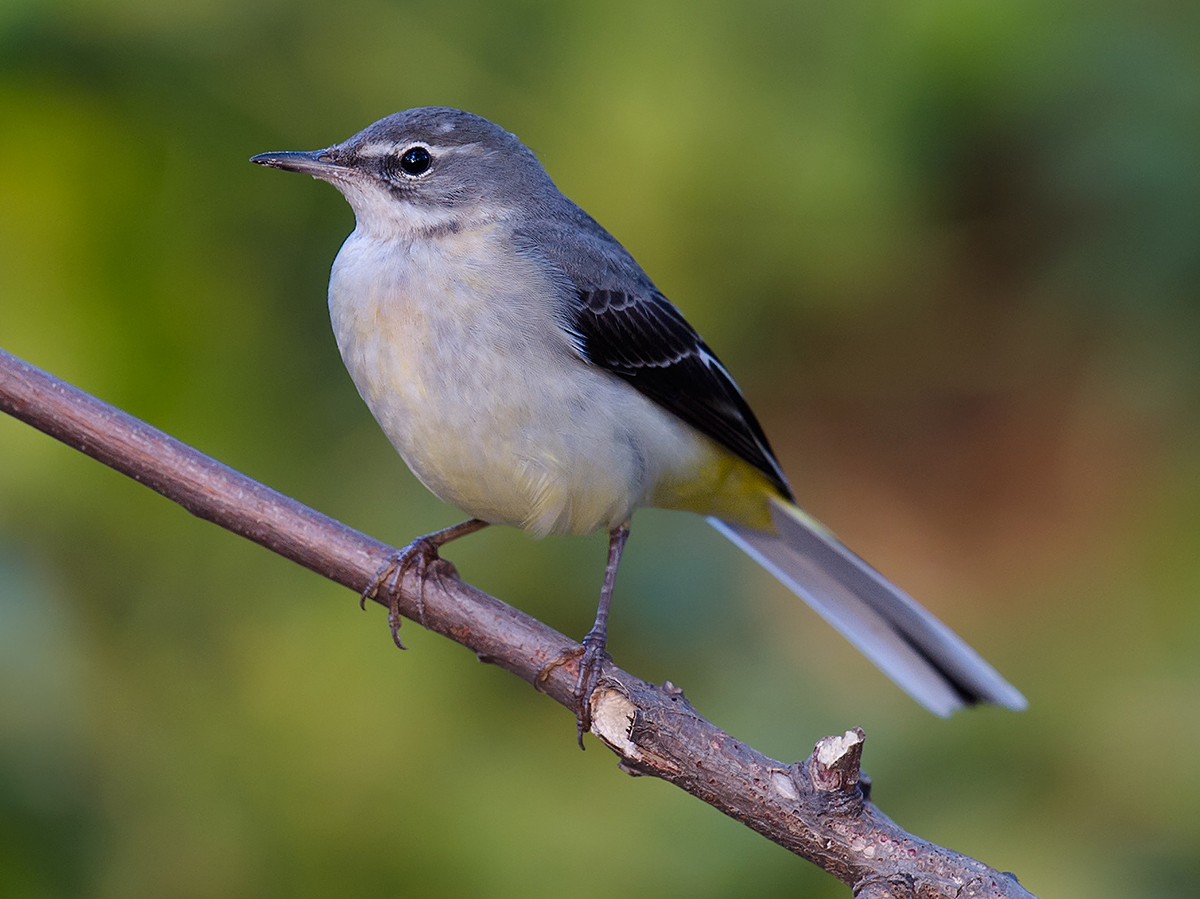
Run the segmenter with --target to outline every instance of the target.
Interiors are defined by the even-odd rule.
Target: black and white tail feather
[[[778,535],[756,531],[709,517],[709,522],[807,603],[917,702],[938,716],[946,717],[964,706],[986,702],[1017,711],[1027,708],[1026,698],[953,631],[841,543],[817,521],[784,499],[771,499],[772,516]]]

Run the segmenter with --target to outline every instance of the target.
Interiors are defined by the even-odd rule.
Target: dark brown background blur
[[[324,147],[397,108],[457,105],[498,120],[534,148],[560,186],[623,241],[720,353],[756,406],[804,505],[982,650],[1032,701],[1021,716],[987,708],[938,721],[903,696],[820,621],[694,517],[640,512],[616,597],[611,647],[621,664],[653,680],[673,679],[712,720],[780,759],[803,757],[819,736],[862,724],[879,804],[907,828],[1009,870],[1042,897],[1191,896],[1200,877],[1200,368],[1200,17],[1194,4],[1018,2],[593,4],[262,0],[42,2],[0,4],[0,344],[298,498],[396,544],[459,518],[416,484],[374,426],[339,363],[323,307],[328,268],[353,215],[330,187],[247,164],[253,152]],[[409,654],[394,651],[380,610],[204,522],[20,424],[0,419],[0,897],[849,895],[831,879],[662,783],[625,778],[600,746],[578,753],[570,716],[521,683],[409,625]],[[579,637],[590,623],[603,562],[603,539],[546,541],[495,529],[450,551],[466,578]]]

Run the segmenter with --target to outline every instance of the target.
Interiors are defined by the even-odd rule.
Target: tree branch
[[[851,885],[858,899],[1031,898],[1013,876],[908,834],[871,804],[859,766],[864,737],[861,728],[819,741],[809,759],[791,764],[780,763],[743,744],[701,717],[670,682],[660,687],[641,680],[609,663],[592,699],[593,733],[617,754],[626,773],[664,778]],[[212,521],[359,593],[396,550],[241,474],[131,416],[0,350],[0,409],[163,494],[200,518]],[[547,663],[576,646],[575,642],[522,612],[458,580],[449,561],[434,564],[425,585],[422,624],[474,651],[478,657],[533,683]],[[538,688],[569,709],[576,673],[574,662],[554,667]],[[416,578],[409,576],[399,586],[400,612],[414,621],[420,616]],[[386,606],[390,597],[381,595],[375,600]]]

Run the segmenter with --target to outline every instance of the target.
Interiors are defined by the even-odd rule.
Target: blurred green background
[[[972,642],[1030,697],[1026,714],[981,709],[938,721],[907,699],[826,626],[693,516],[639,512],[618,588],[611,645],[618,662],[641,676],[679,683],[704,715],[780,760],[803,758],[818,737],[862,724],[879,805],[910,830],[1011,871],[1041,897],[1183,897],[1200,879],[1200,130],[1200,10],[1193,4],[1016,2],[804,3],[311,2],[268,0],[5,0],[0,6],[0,345],[319,509],[396,544],[462,517],[424,493],[376,429],[339,363],[323,305],[328,269],[353,215],[331,187],[247,164],[257,151],[325,147],[393,110],[434,103],[464,107],[500,122],[530,144],[561,187],[624,242],[739,376],[805,505]],[[393,649],[381,609],[206,523],[26,426],[0,419],[0,896],[849,896],[834,880],[662,782],[624,777],[599,743],[578,752],[570,715],[515,679],[409,624],[407,655]],[[577,637],[590,625],[603,564],[604,538],[543,541],[495,528],[450,550],[464,577]]]

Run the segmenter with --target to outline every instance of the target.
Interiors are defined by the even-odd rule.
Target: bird
[[[654,507],[698,513],[812,607],[919,704],[942,718],[967,705],[987,702],[1018,711],[1028,706],[1025,697],[953,631],[840,542],[830,530],[800,508],[767,437],[742,392],[713,351],[625,248],[591,216],[562,193],[532,151],[515,135],[481,116],[449,107],[420,107],[388,115],[343,141],[316,151],[268,152],[251,157],[253,163],[312,176],[335,186],[353,209],[356,224],[332,262],[327,304],[340,355],[361,397],[407,466],[432,493],[472,517],[461,524],[419,537],[379,570],[368,591],[413,569],[421,579],[442,545],[490,525],[512,525],[536,536],[609,532],[609,550],[594,624],[577,649],[578,673],[573,692],[580,746],[590,723],[590,699],[607,661],[607,625],[615,578],[635,509]],[[389,623],[399,646],[399,610],[393,597]]]

